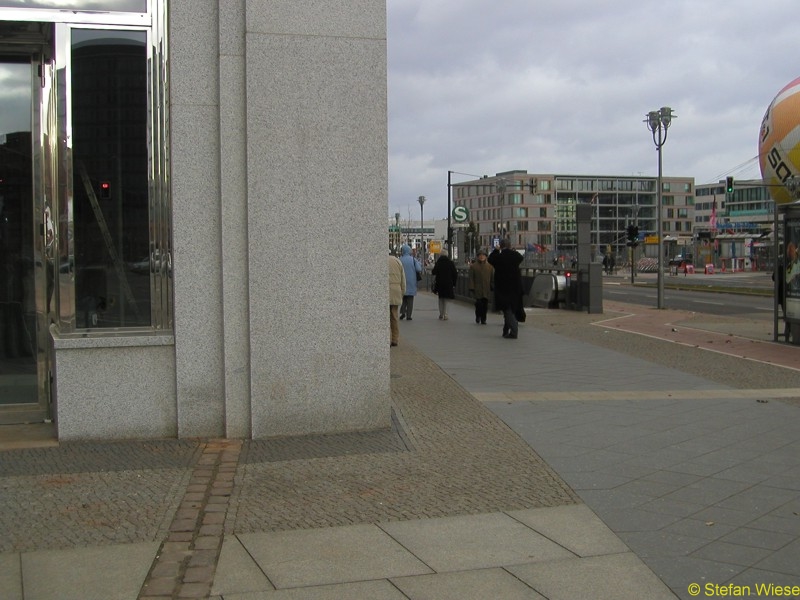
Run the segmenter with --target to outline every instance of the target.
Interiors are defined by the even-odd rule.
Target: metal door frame
[[[34,247],[36,302],[38,402],[0,407],[0,424],[42,421],[55,418],[51,397],[57,383],[53,378],[54,351],[51,330],[63,337],[110,337],[163,332],[173,327],[171,248],[171,206],[169,190],[169,106],[167,22],[167,0],[146,0],[146,13],[120,12],[34,8],[35,2],[22,5],[28,8],[0,8],[0,22],[37,24],[39,32],[45,32],[37,46],[36,26],[29,28],[35,33],[11,45],[9,39],[0,38],[0,55],[30,56],[35,76],[41,67],[38,84],[32,76],[33,110],[32,144]],[[76,330],[73,258],[73,177],[71,160],[68,98],[71,90],[69,32],[76,28],[148,30],[149,182],[152,257],[162,258],[166,267],[155,270],[151,276],[151,326],[110,331]]]
[[[57,305],[55,285],[56,279],[55,222],[52,204],[56,194],[55,184],[57,159],[56,142],[56,91],[54,83],[53,48],[54,41],[51,27],[49,38],[45,34],[40,41],[29,37],[18,44],[4,43],[0,55],[4,57],[29,57],[31,73],[31,190],[33,241],[33,286],[35,313],[35,350],[37,403],[4,404],[0,410],[0,424],[39,422],[51,419],[51,354],[49,329],[52,313]],[[46,32],[48,25],[41,29]]]

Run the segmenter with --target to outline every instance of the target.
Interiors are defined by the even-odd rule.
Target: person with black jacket
[[[434,283],[434,292],[438,295],[439,317],[440,320],[448,320],[447,309],[447,300],[455,298],[455,287],[457,276],[457,271],[454,262],[450,259],[446,250],[442,250],[431,272],[435,278]]]
[[[516,339],[518,335],[518,320],[516,316],[523,310],[522,303],[523,290],[521,273],[519,267],[523,259],[522,255],[512,248],[508,239],[502,239],[499,244],[488,257],[488,261],[494,268],[495,305],[498,310],[502,311],[504,317],[503,332],[503,337],[509,339]]]

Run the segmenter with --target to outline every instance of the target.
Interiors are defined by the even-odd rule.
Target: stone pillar
[[[388,276],[386,271],[387,141],[386,23],[385,0],[346,2],[253,0],[246,2],[246,58],[248,249],[252,437],[374,429],[390,425],[388,297]]]

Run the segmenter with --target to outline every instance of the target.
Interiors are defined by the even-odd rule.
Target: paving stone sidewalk
[[[242,461],[232,527],[236,532],[265,531],[388,521],[559,505],[578,501],[575,495],[532,449],[429,360],[406,344],[392,349],[392,394],[398,440],[386,440],[384,448],[374,447],[374,433],[319,437],[311,442],[320,450],[320,457],[300,460],[264,460],[266,449],[280,445],[280,441],[248,442]],[[297,449],[302,457],[306,446],[301,440]],[[401,439],[405,447],[397,448]]]
[[[221,471],[204,463],[214,459],[215,448],[228,448],[225,440],[164,440],[119,442],[65,443],[50,447],[6,450],[0,456],[0,558],[45,550],[74,549],[98,550],[105,546],[128,544],[139,553],[158,549],[139,598],[206,597],[214,578],[214,569],[224,535],[404,521],[422,518],[468,515],[581,504],[577,496],[525,442],[425,356],[408,344],[392,349],[392,429],[383,431],[242,442],[237,465],[231,473],[232,489],[220,489]],[[210,505],[216,502],[228,503],[224,508]]]

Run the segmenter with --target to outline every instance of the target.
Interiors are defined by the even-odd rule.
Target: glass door
[[[50,110],[52,71],[45,48],[47,27],[16,27],[5,22],[0,29],[0,37],[6,42],[0,46],[0,191],[0,424],[42,421],[48,417],[50,390],[48,339],[49,311],[55,307],[52,299],[55,278],[54,253],[55,226],[50,205],[51,193],[52,154],[46,150],[48,128],[55,123],[55,114]],[[15,39],[25,40],[17,44],[7,42]],[[26,35],[15,36],[23,28]]]
[[[112,336],[169,330],[172,326],[172,276],[169,183],[169,122],[167,76],[166,0],[102,0],[91,10],[55,10],[63,1],[0,1],[0,424],[31,423],[54,418],[50,389],[56,389],[52,340],[73,337]]]

